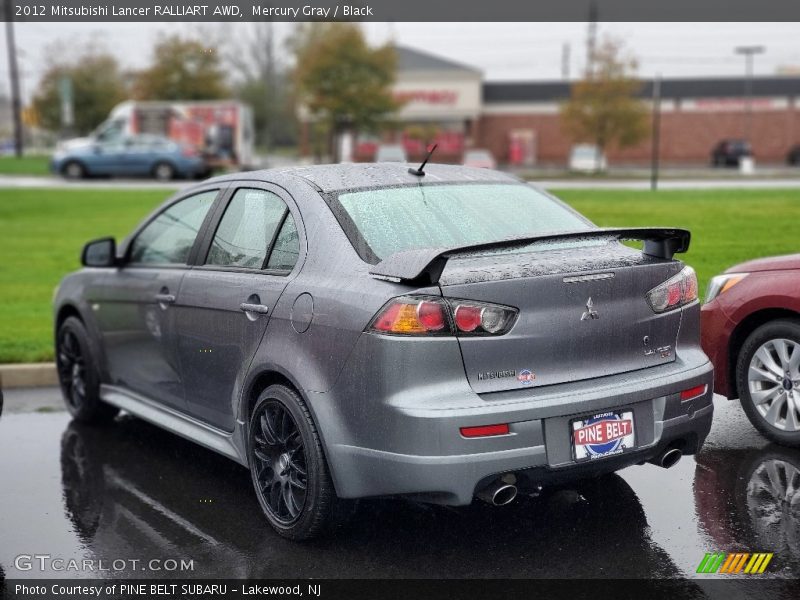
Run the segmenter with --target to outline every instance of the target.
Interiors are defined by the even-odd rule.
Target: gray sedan
[[[67,406],[76,420],[107,422],[121,409],[216,451],[249,468],[258,499],[268,521],[282,535],[296,540],[316,536],[343,518],[354,498],[402,495],[438,504],[467,505],[476,497],[499,506],[551,483],[599,475],[645,461],[668,467],[702,447],[712,419],[712,367],[699,345],[699,310],[695,272],[673,257],[688,248],[689,232],[677,228],[600,229],[547,193],[492,170],[435,165],[420,170],[397,164],[361,164],[280,169],[218,177],[181,191],[145,219],[118,247],[110,237],[86,244],[82,269],[62,280],[55,302],[57,366]],[[638,249],[621,241],[638,240]]]

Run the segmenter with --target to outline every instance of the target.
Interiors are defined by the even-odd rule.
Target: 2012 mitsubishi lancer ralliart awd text
[[[690,232],[671,228],[601,229],[546,192],[497,171],[438,165],[416,168],[390,163],[299,167],[226,175],[184,189],[151,214],[118,246],[110,237],[88,243],[82,253],[83,268],[62,280],[55,299],[55,336],[58,373],[67,405],[75,420],[110,423],[120,409],[220,453],[249,468],[261,508],[274,530],[291,539],[313,538],[341,519],[354,498],[404,496],[435,504],[468,505],[476,497],[499,506],[550,484],[596,476],[646,461],[667,467],[701,448],[712,422],[712,366],[700,347],[697,281],[694,271],[673,256],[688,249]]]

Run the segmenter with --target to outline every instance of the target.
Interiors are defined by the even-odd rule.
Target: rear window
[[[590,229],[591,225],[567,208],[534,188],[523,184],[447,184],[373,189],[339,194],[336,200],[345,218],[340,220],[361,257],[369,262],[378,262],[399,251],[427,247],[454,247],[558,231]]]

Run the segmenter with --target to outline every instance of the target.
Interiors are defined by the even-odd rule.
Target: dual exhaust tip
[[[503,506],[509,504],[515,500],[518,490],[515,484],[503,480],[506,479],[516,482],[516,478],[512,475],[494,481],[477,493],[477,497],[485,502],[497,506]],[[677,448],[669,448],[655,460],[653,462],[666,469],[670,468],[676,465],[682,457],[682,451]]]
[[[657,464],[662,467],[667,469],[677,464],[682,457],[682,451],[676,448],[670,448],[665,451],[659,458]]]
[[[497,479],[479,492],[476,497],[486,502],[495,506],[503,506],[513,502],[517,495],[518,490],[515,484],[503,482],[503,479]]]

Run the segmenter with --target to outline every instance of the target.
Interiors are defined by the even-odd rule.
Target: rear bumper
[[[367,398],[362,406],[379,436],[369,435],[351,428],[328,428],[324,433],[327,455],[339,496],[347,498],[393,495],[416,495],[427,501],[453,505],[469,505],[478,490],[500,474],[514,472],[524,487],[597,475],[656,458],[668,447],[677,446],[686,454],[694,454],[702,445],[710,429],[713,411],[713,366],[699,349],[691,348],[670,364],[640,371],[571,384],[478,395],[467,387],[440,391],[442,401],[434,403],[421,399],[422,389],[410,390],[416,400],[412,403],[396,397],[383,402]],[[577,464],[572,457],[569,427],[572,418],[623,408],[634,410],[636,449],[623,455]],[[459,427],[509,422],[510,435],[465,440],[459,433]],[[707,385],[706,393],[685,403],[680,401],[680,391],[699,385]],[[329,393],[310,399],[316,413],[330,411]],[[320,421],[324,423],[337,420],[330,413]],[[350,413],[350,423],[359,421]],[[367,445],[356,440],[370,440]]]

